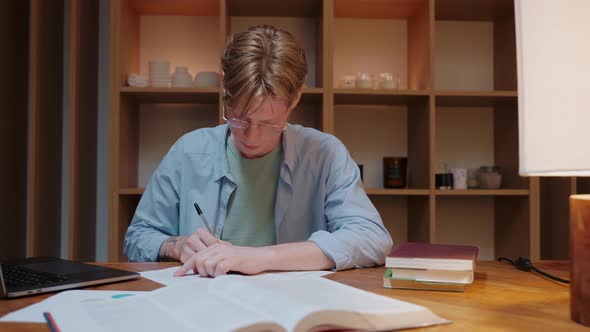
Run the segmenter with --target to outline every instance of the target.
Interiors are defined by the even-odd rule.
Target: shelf
[[[280,1],[250,0],[246,1],[240,0],[227,0],[227,8],[228,16],[267,16],[282,17],[322,17],[322,1],[312,0],[286,0]]]
[[[372,89],[344,89],[338,88],[334,90],[334,103],[342,105],[407,105],[410,101],[422,98],[428,97],[430,93],[425,90],[394,90]]]
[[[429,189],[395,189],[373,188],[365,188],[367,195],[390,196],[425,196],[429,195]],[[144,188],[120,188],[119,195],[124,196],[142,195],[144,191]]]
[[[436,190],[435,193],[438,196],[529,196],[529,190],[525,189],[499,189],[495,190],[481,189],[468,189],[466,190]]]
[[[132,9],[140,15],[185,16],[220,16],[220,9],[219,0],[196,1],[190,0],[152,0],[148,1],[142,0],[130,0],[129,3],[131,9]]]
[[[494,21],[506,17],[514,16],[514,5],[513,0],[479,0],[475,1],[471,0],[435,0],[435,16],[436,20],[473,21]]]
[[[161,88],[147,87],[143,88],[133,87],[121,87],[120,91],[122,95],[130,97],[141,103],[172,103],[177,104],[188,103],[215,104],[219,102],[220,88]],[[302,103],[321,103],[323,92],[323,88],[305,88],[301,100]]]
[[[160,88],[148,87],[144,88],[130,87],[123,87],[119,90],[123,96],[128,96],[141,103],[170,103],[179,104],[188,103],[211,104],[215,104],[219,102],[220,88]]]
[[[429,189],[396,189],[374,188],[365,188],[367,195],[380,196],[425,196],[429,195]]]
[[[132,196],[135,195],[142,195],[144,191],[144,188],[120,188],[119,191],[119,195],[123,196],[124,195]]]
[[[501,102],[512,102],[516,103],[518,94],[517,91],[434,91],[436,105],[439,106],[471,107],[492,107]]]

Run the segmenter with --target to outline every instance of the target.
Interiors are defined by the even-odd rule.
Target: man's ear
[[[303,92],[304,90],[304,86],[302,85],[299,89],[297,93],[296,97],[293,101],[291,105],[290,110],[291,111],[296,107],[300,100]]]

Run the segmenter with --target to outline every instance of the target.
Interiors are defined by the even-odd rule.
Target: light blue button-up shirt
[[[392,246],[392,239],[382,222],[379,214],[365,193],[357,166],[342,143],[332,135],[297,125],[288,125],[282,136],[283,153],[276,196],[274,220],[277,243],[312,241],[329,257],[335,261],[336,270],[382,265]],[[189,235],[201,227],[206,227],[192,205],[197,202],[211,225],[214,235],[219,239],[226,219],[229,199],[236,186],[229,171],[225,149],[228,125],[221,125],[216,127],[199,129],[185,135],[174,144],[154,173],[142,196],[124,240],[124,253],[132,261],[157,261],[162,242],[169,236]]]

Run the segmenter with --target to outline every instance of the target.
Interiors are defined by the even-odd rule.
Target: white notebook
[[[52,308],[52,314],[61,331],[162,331],[296,331],[311,331],[332,328],[342,328],[378,331],[427,326],[449,322],[424,307],[367,292],[323,278],[266,278],[229,275],[213,279],[201,280],[162,288],[155,291],[122,299],[83,303],[83,314],[72,316],[67,306]]]

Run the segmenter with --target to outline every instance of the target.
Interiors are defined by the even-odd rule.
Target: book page
[[[111,299],[121,299],[125,297],[146,293],[141,291],[118,291],[96,290],[68,290],[56,294],[40,302],[28,306],[19,310],[10,313],[0,318],[0,322],[24,322],[47,323],[43,314],[45,312],[50,312],[57,307],[64,306],[77,307],[83,303],[91,301],[95,301]]]
[[[60,330],[65,332],[72,331],[98,332],[107,331],[134,331],[153,332],[170,331],[178,332],[199,331],[215,332],[230,331],[280,331],[284,330],[268,316],[259,314],[245,307],[210,293],[208,289],[209,285],[215,279],[205,278],[197,278],[192,283],[186,282],[180,284],[166,287],[147,293],[119,299],[108,299],[84,301],[74,306],[60,306],[51,310]]]
[[[405,325],[413,325],[418,324],[422,326],[446,322],[433,314],[426,308],[406,302],[397,300],[367,292],[323,278],[244,278],[230,275],[216,279],[209,287],[214,292],[230,301],[238,301],[242,305],[270,315],[289,331],[298,330],[300,325],[306,316],[314,317],[313,325],[325,323],[329,325],[342,321],[347,315],[350,327],[374,330],[386,328],[394,328],[398,325],[404,325],[404,321],[400,318],[397,323],[383,318],[399,317],[408,316],[413,318]],[[323,317],[317,315],[318,311],[329,313]],[[314,326],[307,326],[303,329],[308,329]],[[381,327],[384,323],[389,325]],[[421,321],[418,317],[424,317]]]
[[[194,327],[194,331],[223,331],[248,330],[252,327],[257,326],[254,330],[283,330],[273,320],[273,316],[255,311],[238,301],[230,301],[211,292],[209,287],[220,279],[202,278],[192,283],[185,283],[181,285],[166,287],[153,292],[152,299],[168,310],[181,317],[189,326]],[[241,275],[236,278],[246,278]]]

